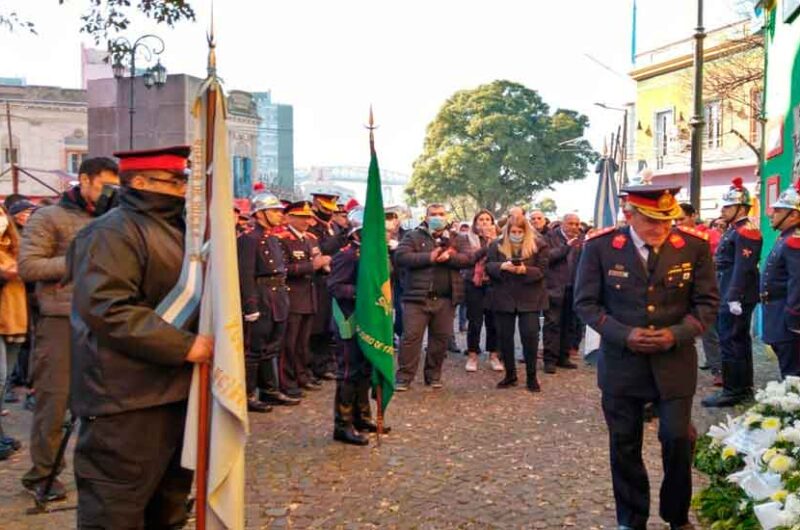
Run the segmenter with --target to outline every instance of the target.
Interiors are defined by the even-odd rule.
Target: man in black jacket
[[[192,364],[209,362],[213,352],[213,339],[169,324],[155,310],[176,284],[180,275],[184,253],[184,210],[189,146],[157,150],[120,153],[121,206],[85,228],[76,238],[68,259],[75,283],[71,319],[72,336],[71,409],[81,420],[74,461],[78,498],[78,527],[84,529],[109,529],[180,528],[186,520],[186,501],[192,482],[192,472],[179,467]]]
[[[549,247],[547,272],[545,276],[549,300],[548,308],[544,312],[543,345],[544,369],[545,373],[552,374],[556,372],[556,367],[568,369],[576,369],[577,365],[569,360],[569,353],[575,328],[573,324],[572,294],[576,260],[581,242],[580,233],[580,219],[575,213],[565,214],[559,226],[550,229],[545,237]]]
[[[416,229],[407,233],[395,251],[395,262],[397,266],[405,269],[403,297],[403,334],[399,353],[396,391],[406,391],[416,374],[421,355],[422,340],[427,328],[428,340],[424,373],[425,383],[435,388],[441,388],[441,372],[449,338],[453,332],[454,307],[464,301],[464,285],[458,270],[470,266],[470,256],[466,239],[462,237],[447,238],[446,208],[439,204],[428,205],[425,221]]]

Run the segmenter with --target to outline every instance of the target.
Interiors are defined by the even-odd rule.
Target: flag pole
[[[199,367],[199,398],[198,441],[196,475],[196,530],[206,530],[207,524],[207,505],[210,417],[210,363],[202,363]],[[205,153],[204,162],[206,166],[206,204],[210,206],[213,175],[211,169],[213,161],[216,101],[217,95],[216,85],[212,82],[208,87],[207,96],[205,142]],[[208,68],[208,75],[211,80],[216,74],[215,42],[212,15],[211,30],[207,38],[209,47]],[[207,212],[206,221],[206,238],[210,240],[211,232],[210,219]]]
[[[376,386],[377,418],[376,442],[379,447],[381,443],[381,437],[383,434],[384,425],[383,408],[382,384],[380,384],[380,374],[377,378],[378,382]],[[369,134],[370,149],[371,155],[375,153],[374,140],[374,131],[377,127],[374,124],[374,119],[372,105],[370,105],[368,126]]]

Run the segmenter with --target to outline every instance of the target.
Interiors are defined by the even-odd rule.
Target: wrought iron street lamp
[[[135,113],[135,95],[136,61],[137,53],[141,53],[142,58],[148,62],[161,55],[165,48],[163,40],[155,35],[147,34],[138,38],[132,43],[125,37],[118,38],[109,43],[109,52],[114,61],[112,67],[113,74],[116,79],[122,79],[125,74],[125,60],[127,60],[129,67],[130,90],[129,99],[129,148],[133,150],[133,117]],[[156,65],[146,69],[142,76],[145,87],[149,89],[153,87],[160,88],[166,84],[167,71],[158,58]]]

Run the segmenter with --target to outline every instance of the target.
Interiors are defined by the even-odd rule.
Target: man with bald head
[[[548,268],[545,276],[549,299],[549,307],[544,313],[545,317],[543,331],[545,373],[554,374],[557,368],[574,369],[578,366],[569,360],[569,352],[577,328],[573,324],[575,317],[572,306],[574,277],[582,240],[580,219],[577,214],[569,213],[563,216],[560,225],[548,231],[545,236],[550,250]]]

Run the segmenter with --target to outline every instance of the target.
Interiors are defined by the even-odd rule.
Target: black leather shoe
[[[361,420],[363,421],[354,422],[354,428],[358,431],[374,433],[378,432],[377,431],[377,425],[374,421],[370,420]],[[391,430],[391,426],[383,425],[383,434],[388,434]]]
[[[298,405],[302,402],[300,398],[291,397],[281,392],[278,391],[274,392],[259,392],[259,400],[264,403],[279,406],[293,406]]]
[[[534,379],[532,380],[528,380],[526,383],[527,390],[531,392],[536,393],[541,392],[541,388],[539,383],[538,380]]]
[[[545,363],[544,366],[544,372],[547,374],[554,374],[557,372],[555,363]]]
[[[578,365],[568,360],[563,360],[565,361],[560,361],[556,363],[556,366],[560,368],[569,369],[577,369]]]
[[[369,444],[368,438],[356,431],[351,425],[349,428],[335,428],[333,434],[333,439],[347,444],[361,446],[365,446]]]
[[[323,373],[320,378],[324,380],[335,380],[336,378],[335,374],[332,372],[328,371],[324,373]]]
[[[256,399],[248,399],[247,408],[249,412],[262,413],[266,413],[272,411],[272,406],[271,406]]]
[[[748,401],[748,397],[747,394],[735,393],[729,392],[722,390],[704,398],[701,402],[702,406],[709,408],[724,407],[731,407]]]
[[[518,385],[518,380],[515,376],[511,378],[507,377],[498,382],[497,387],[502,389],[505,388],[509,388],[514,387]]]

